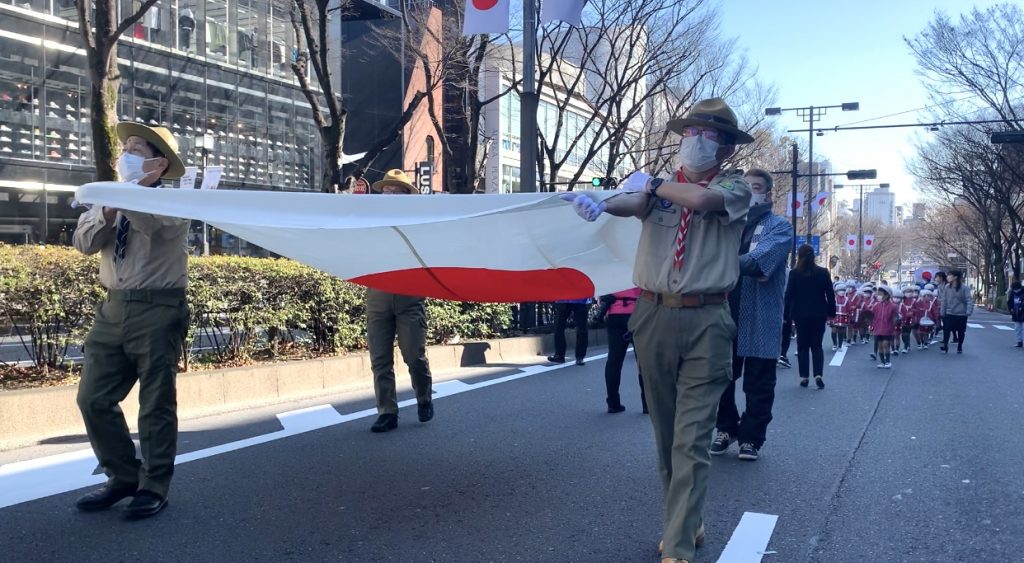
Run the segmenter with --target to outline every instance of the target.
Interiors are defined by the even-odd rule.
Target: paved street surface
[[[632,361],[623,376],[625,414],[604,413],[603,359],[593,358],[584,367],[468,369],[459,381],[438,384],[437,417],[430,424],[417,423],[414,406],[402,409],[399,430],[383,435],[370,434],[372,399],[364,393],[182,423],[180,461],[167,510],[149,521],[124,522],[117,511],[82,515],[71,506],[87,482],[94,460],[74,461],[85,444],[79,436],[0,455],[1,561],[464,561],[593,562],[654,561],[661,528],[661,500],[649,421],[641,413]],[[715,460],[707,513],[708,542],[697,558],[703,562],[893,562],[958,561],[999,562],[1024,560],[1024,438],[1010,426],[1024,411],[1024,350],[1016,349],[1006,316],[978,312],[972,319],[963,356],[941,354],[937,348],[895,358],[893,370],[879,370],[867,357],[871,346],[855,346],[826,370],[826,390],[798,388],[796,369],[780,370],[775,416],[760,462],[741,462],[732,451]],[[35,500],[10,504],[18,494]]]

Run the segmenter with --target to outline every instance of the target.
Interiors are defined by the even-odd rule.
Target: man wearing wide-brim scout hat
[[[163,127],[150,127],[142,124],[130,122],[121,122],[116,125],[116,133],[122,145],[122,156],[118,162],[118,171],[123,181],[133,181],[146,186],[153,185],[160,179],[179,179],[184,173],[186,167],[178,155],[178,144],[171,131]]]
[[[79,498],[75,506],[82,511],[106,510],[126,498],[133,499],[123,512],[130,520],[157,515],[166,505],[177,449],[176,372],[189,322],[186,291],[187,279],[187,239],[191,220],[94,205],[79,217],[73,245],[84,254],[100,254],[99,279],[108,294],[100,303],[84,349],[84,367],[76,398],[92,448],[108,479],[104,486]],[[116,167],[121,180],[148,187],[160,187],[160,179],[181,178],[185,168],[177,154],[178,144],[166,128],[119,122],[115,129],[123,148]],[[138,426],[143,460],[139,460],[120,405],[135,382],[140,385]]]
[[[670,120],[666,125],[667,129],[681,136],[686,137],[686,127],[696,127],[702,129],[714,129],[723,135],[719,137],[719,145],[747,144],[753,142],[754,138],[738,127],[738,121],[735,113],[722,98],[712,98],[696,103],[683,118]]]
[[[403,359],[407,365],[417,402],[417,414],[419,422],[429,422],[435,416],[432,401],[432,376],[425,352],[427,329],[427,321],[424,298],[416,296],[417,288],[411,285],[404,294],[395,294],[372,288],[368,289],[366,295],[367,340],[370,356],[378,417],[371,427],[371,431],[377,434],[397,429],[399,412],[394,365],[394,347],[396,338]],[[408,175],[402,169],[392,169],[370,187],[372,191],[379,194],[419,194]]]
[[[402,169],[392,169],[386,172],[384,178],[374,183],[371,187],[372,192],[376,193],[393,194],[399,193],[410,194],[418,194],[418,190],[414,187],[411,179]]]

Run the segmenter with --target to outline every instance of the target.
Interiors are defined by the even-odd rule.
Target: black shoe
[[[552,355],[547,357],[548,362],[559,363],[565,363],[565,359],[564,356],[558,356]]]
[[[1024,343],[1020,342],[1019,341],[1016,345],[1017,348],[1021,348],[1024,347]]]
[[[729,433],[725,432],[719,431],[713,441],[709,449],[709,453],[712,455],[720,455],[726,452],[733,440]]]
[[[741,443],[739,450],[738,458],[742,460],[755,461],[759,458],[758,449],[752,443]]]
[[[607,412],[611,414],[624,412],[627,409],[623,405],[620,404],[616,405],[609,405],[607,411]]]
[[[396,429],[399,415],[387,413],[385,414],[381,414],[371,428],[371,431],[377,433],[381,433]]]
[[[424,404],[418,405],[418,417],[420,422],[429,422],[434,416],[434,409],[431,401]],[[397,419],[396,424],[397,426]]]
[[[786,356],[780,356],[777,362],[778,366],[784,368],[791,368],[792,366],[790,362]]]
[[[645,414],[649,414],[649,410],[647,406],[645,404],[642,408],[642,413]]]
[[[81,497],[76,502],[76,507],[82,511],[95,511],[107,509],[124,499],[135,496],[138,486],[135,485],[113,488],[106,485]]]
[[[872,360],[876,360],[877,359],[877,355],[875,353],[871,353],[870,355],[870,359]]]
[[[150,517],[155,515],[165,508],[167,504],[167,500],[154,492],[146,490],[141,490],[135,495],[133,501],[125,508],[125,517],[129,519],[141,519]]]
[[[962,348],[958,347],[956,354],[962,354],[963,352]]]
[[[579,358],[575,360],[575,365],[580,366],[586,365],[585,364],[585,360],[581,358]]]
[[[948,347],[944,345],[942,346],[940,346],[940,350],[945,353],[948,353]]]
[[[809,380],[806,378],[801,378],[800,383],[799,382],[800,387],[808,387]]]
[[[825,388],[825,385],[823,380],[821,376],[816,376],[815,378],[815,382],[817,389],[821,390]]]

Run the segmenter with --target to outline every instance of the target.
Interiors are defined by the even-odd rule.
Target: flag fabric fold
[[[555,21],[561,21],[574,26],[580,26],[582,23],[582,11],[586,0],[543,0],[541,7],[540,23],[543,25]]]
[[[463,35],[492,34],[500,34],[509,31],[509,10],[511,0],[466,0],[466,6],[464,16]]]
[[[204,221],[217,228],[274,252],[355,283],[394,293],[463,301],[496,302],[522,302],[585,298],[632,288],[632,272],[640,231],[640,221],[604,215],[592,224],[579,219],[570,204],[549,193],[449,195],[440,198],[387,195],[348,196],[332,194],[231,190],[145,189],[133,184],[98,182],[79,187],[75,197],[81,203]],[[619,191],[594,192],[598,200],[611,197]]]

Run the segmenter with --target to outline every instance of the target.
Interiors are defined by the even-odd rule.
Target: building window
[[[507,165],[502,165],[501,193],[512,193],[520,191],[520,168]]]

